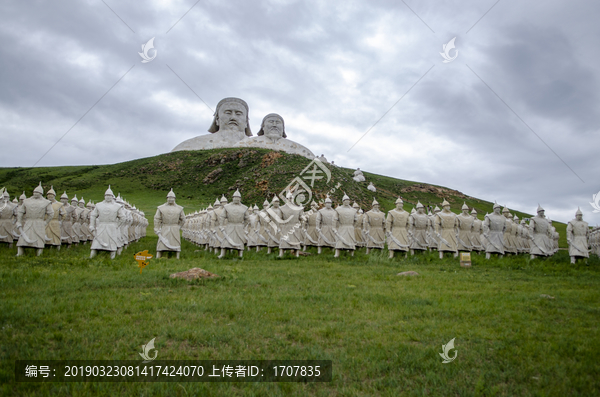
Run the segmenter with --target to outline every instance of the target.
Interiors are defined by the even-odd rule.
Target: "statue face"
[[[495,213],[493,214],[500,215],[500,207],[496,207],[496,209],[495,207],[493,211]]]
[[[223,130],[244,132],[247,125],[247,114],[244,106],[235,102],[227,102],[222,104],[218,112],[218,118],[216,121],[219,127],[219,131]]]
[[[424,208],[422,207],[417,209],[417,213],[422,215],[423,213],[424,215]]]
[[[50,193],[48,194],[47,195],[47,199],[51,201],[54,201],[55,197],[55,195]]]
[[[329,209],[332,207],[332,203],[330,202],[326,202],[325,205],[326,208]]]
[[[350,206],[350,201],[348,198],[347,200],[343,200],[343,205],[346,206]]]
[[[400,210],[403,209],[403,203],[396,203],[396,209]]]
[[[109,203],[112,203],[114,201],[114,197],[111,195],[105,195],[105,201]]]
[[[450,206],[448,205],[444,206],[443,205],[443,210],[447,212],[451,211],[450,210]]]
[[[279,208],[279,201],[274,201],[273,203],[273,207],[275,208]]]
[[[582,219],[583,215],[581,214],[576,214],[576,218],[578,221],[582,221]]]
[[[236,197],[238,196],[234,197],[233,198],[233,204],[240,204],[241,200],[241,197]]]
[[[266,119],[263,126],[263,130],[266,136],[271,139],[276,140],[282,138],[283,132],[283,122],[279,117],[271,116]]]
[[[64,198],[60,198],[62,199],[60,200],[63,205],[67,205],[68,203],[68,199]]]
[[[38,192],[33,192],[33,198],[38,199],[42,198],[42,194]]]
[[[167,199],[167,203],[170,205],[174,205],[175,203],[175,198],[173,197],[168,197]]]

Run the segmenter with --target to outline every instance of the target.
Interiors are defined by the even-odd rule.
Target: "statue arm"
[[[22,223],[23,215],[26,213],[25,204],[24,204],[17,208],[17,219],[16,226],[17,228],[21,228],[22,227]]]
[[[89,229],[92,233],[95,229],[96,220],[98,216],[98,211],[95,207],[90,214],[90,224]]]
[[[567,242],[570,244],[571,244],[573,237],[573,226],[571,222],[569,222],[567,226],[566,233]]]
[[[50,223],[54,215],[54,210],[51,203],[47,203],[49,204],[46,207],[46,219],[45,221],[47,227],[49,223]]]
[[[156,213],[154,217],[154,230],[157,235],[160,231],[162,227],[162,214],[160,210],[161,209],[157,209]]]
[[[180,227],[182,227],[186,221],[185,216],[185,212],[184,214],[183,208],[182,208],[179,215],[179,221],[178,223]]]
[[[391,213],[388,213],[383,224],[384,230],[384,234],[387,230],[387,232],[391,232],[393,223],[393,217]]]

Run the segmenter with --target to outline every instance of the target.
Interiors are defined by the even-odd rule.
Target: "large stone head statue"
[[[260,130],[257,135],[260,136],[264,135],[272,140],[276,140],[282,138],[287,138],[285,131],[285,126],[283,118],[278,114],[272,113],[265,116],[262,121]]]
[[[232,97],[228,97],[221,100],[217,105],[212,124],[208,130],[211,133],[219,132],[226,135],[234,135],[237,133],[243,132],[247,136],[252,136],[249,124],[249,111],[247,103],[241,99]]]

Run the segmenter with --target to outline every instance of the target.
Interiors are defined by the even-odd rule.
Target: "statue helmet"
[[[66,190],[61,196],[60,198],[63,199],[67,199],[68,201],[68,195],[66,194]]]
[[[113,192],[110,187],[110,184],[107,190],[106,190],[104,195],[106,196],[107,195],[111,195],[109,196],[115,197]]]
[[[286,199],[289,200],[293,200],[293,196],[294,197],[292,192],[290,191],[288,191],[286,195]]]
[[[577,210],[575,215],[583,215],[583,214],[578,206],[578,210]]]
[[[223,194],[220,200],[221,203],[227,203],[228,201],[228,199],[223,195],[225,194]]]
[[[356,209],[360,208],[360,207],[357,202],[354,202],[352,206],[352,207]]]
[[[56,192],[54,190],[52,185],[51,184],[51,188],[47,193],[47,195],[51,194],[55,196],[56,196]]]
[[[278,202],[280,201],[278,197],[276,196],[278,195],[274,195],[274,197],[272,201],[273,202]]]
[[[501,208],[501,204],[500,206],[497,202],[495,202],[493,208],[493,209],[500,208]]]
[[[462,208],[461,206],[462,211],[463,210],[468,210],[469,208],[464,201]]]
[[[264,203],[263,201],[263,206],[269,206],[269,203],[267,199],[265,199]]]
[[[477,212],[474,207],[471,212],[471,214],[476,215],[477,215]]]
[[[43,192],[43,186],[42,188],[41,181],[38,186],[35,188],[33,192],[36,193],[36,192],[42,194],[43,194],[44,190]]]
[[[351,200],[350,199],[344,191],[344,194],[342,198],[342,202],[347,200]]]
[[[539,204],[538,202],[538,206],[537,210],[538,214],[540,211],[545,211]]]
[[[328,194],[327,195],[325,201],[325,203],[332,203],[332,201]]]
[[[380,204],[376,201],[375,197],[372,203],[372,206],[378,205]]]
[[[71,202],[76,201],[74,202],[78,202],[78,201],[76,194],[71,200]]]
[[[80,204],[84,204],[85,206],[85,201],[83,197],[83,195],[79,201]]]
[[[259,211],[259,207],[255,204],[253,208],[253,210],[257,211],[258,209]]]
[[[416,206],[417,209],[422,208],[424,208],[423,204],[418,201],[417,205]]]
[[[361,209],[359,209],[358,212],[359,214],[363,214],[365,212]]]
[[[436,205],[434,209],[434,213],[439,212],[441,211],[439,207]]]
[[[240,197],[241,199],[241,193],[240,195],[239,189],[236,189],[235,193],[234,191],[233,197]]]
[[[318,207],[318,204],[313,200],[312,199],[311,206],[312,207]]]
[[[19,200],[25,200],[27,198],[25,194],[25,192],[24,190],[22,194],[19,198]]]
[[[7,197],[8,200],[10,196],[7,190],[5,188],[4,191],[2,195],[3,197]]]
[[[207,211],[213,210],[213,208],[211,204],[209,204],[208,208],[207,206]]]
[[[502,211],[502,213],[509,213],[509,209],[505,206]]]
[[[441,207],[450,206],[450,204],[445,198],[444,200],[441,205],[443,206]]]
[[[13,199],[13,203],[18,203],[18,201],[16,197]]]
[[[220,202],[218,198],[215,200],[214,206],[216,206],[214,207],[220,206]]]
[[[90,201],[92,200],[89,200],[86,206],[88,208],[92,208],[93,206],[92,202]]]
[[[513,218],[514,221],[518,221],[519,219],[519,217],[515,214]]]
[[[172,187],[169,193],[168,191],[167,198],[176,198],[175,193],[174,194]]]
[[[403,204],[403,200],[399,197],[398,198],[395,202],[395,204]]]
[[[411,213],[412,214],[416,213],[416,209],[414,208],[412,208]]]

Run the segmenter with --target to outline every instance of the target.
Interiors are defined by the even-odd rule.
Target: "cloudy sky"
[[[600,45],[599,3],[590,1],[440,1],[426,0],[312,1],[134,0],[38,1],[3,0],[0,4],[0,137],[0,167],[107,164],[166,153],[182,141],[207,132],[217,102],[228,95],[242,98],[249,103],[251,128],[256,135],[263,116],[274,111],[285,118],[287,136],[343,166],[404,179],[442,185],[526,212],[534,212],[539,202],[553,220],[569,221],[579,205],[590,224],[600,224],[600,213],[592,214],[591,197],[600,190]],[[142,64],[141,46],[154,36],[153,61]],[[445,63],[440,51],[454,37],[456,46],[447,55],[455,60]]]

